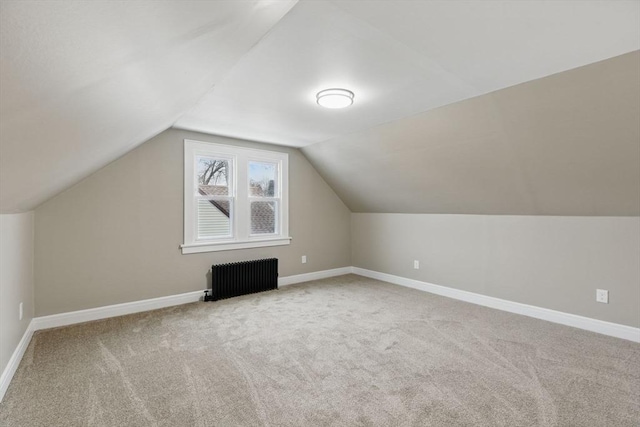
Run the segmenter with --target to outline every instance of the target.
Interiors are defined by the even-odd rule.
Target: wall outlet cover
[[[608,290],[598,289],[597,288],[596,297],[596,301],[602,303],[608,303]]]

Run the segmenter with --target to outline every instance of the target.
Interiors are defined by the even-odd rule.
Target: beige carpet
[[[214,303],[198,303],[36,333],[0,407],[0,426],[285,426],[344,425],[406,426],[637,426],[640,419],[640,345],[630,342],[452,300],[356,276],[349,275]]]

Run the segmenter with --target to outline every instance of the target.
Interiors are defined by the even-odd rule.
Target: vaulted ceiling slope
[[[346,136],[302,148],[304,153],[352,211],[386,213],[509,214],[603,216],[640,216],[640,50],[614,58],[463,101]]]
[[[555,0],[551,1],[488,0],[454,1],[314,1],[301,0],[233,69],[198,105],[179,119],[174,126],[181,128],[301,147],[366,129],[372,126],[609,58],[640,49],[640,1]],[[345,87],[355,92],[355,104],[348,109],[339,111],[323,110],[316,105],[315,95],[319,90],[331,87]]]
[[[640,49],[640,2],[636,0],[478,1],[387,1],[307,0],[201,1],[179,0],[149,1],[0,1],[0,213],[29,210],[170,126],[223,135],[300,147],[353,134],[356,139],[344,138],[345,151],[366,130],[394,120],[403,125],[406,117],[508,87]],[[315,92],[331,86],[345,86],[356,93],[356,104],[344,111],[326,111],[315,104]],[[467,202],[463,200],[427,209],[446,210]],[[501,210],[534,211],[518,205]],[[349,202],[359,210],[372,204]]]
[[[0,2],[0,213],[17,212],[31,209],[173,124],[181,114],[188,110],[229,71],[234,64],[294,5],[295,1],[155,1],[124,2],[102,1],[4,1]]]

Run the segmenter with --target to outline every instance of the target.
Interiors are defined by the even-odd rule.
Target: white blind
[[[198,235],[199,238],[207,238],[225,236],[230,235],[230,219],[219,209],[208,200],[198,200],[198,215],[197,219]]]

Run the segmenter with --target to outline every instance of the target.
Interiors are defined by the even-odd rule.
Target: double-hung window
[[[282,245],[290,244],[288,232],[288,157],[286,153],[195,141],[185,139],[184,152],[184,243],[182,247],[182,254],[202,252]]]

